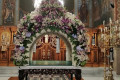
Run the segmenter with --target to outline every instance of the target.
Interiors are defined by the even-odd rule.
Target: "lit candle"
[[[106,32],[107,31],[107,27],[105,27]]]
[[[110,24],[112,24],[112,20],[113,19],[109,18]]]
[[[119,22],[117,19],[116,23],[118,24]]]
[[[104,36],[102,33],[101,36],[102,40]]]
[[[105,26],[105,19],[103,22],[103,26]]]
[[[116,32],[117,30],[117,25],[116,27]]]
[[[120,37],[120,31],[119,33],[119,39]]]
[[[105,33],[105,29],[104,27],[104,31]]]
[[[102,32],[102,27],[101,29],[101,34]]]

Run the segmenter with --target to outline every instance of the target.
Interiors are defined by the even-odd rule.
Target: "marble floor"
[[[94,68],[96,67],[93,68],[89,67],[80,68],[82,69],[82,76],[84,80],[104,80],[104,76],[103,78],[104,74],[104,68],[100,67]],[[11,77],[19,76],[18,75],[18,69],[20,68],[16,67],[0,67],[0,80],[7,80]],[[120,80],[120,75],[116,75],[114,71],[113,73],[114,77],[114,80]]]

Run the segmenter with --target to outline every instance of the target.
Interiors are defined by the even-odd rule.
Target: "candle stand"
[[[99,47],[104,48],[104,80],[114,80],[113,75],[113,66],[114,56],[113,58],[114,54],[114,47],[115,47],[120,44],[120,27],[119,23],[120,23],[119,21],[114,21],[113,23],[110,17],[110,20],[108,21],[110,21],[108,25],[105,25],[105,21],[103,21],[103,24],[104,28],[101,28],[101,38],[100,39],[102,40],[99,40],[103,43],[102,44],[100,43],[102,46]],[[109,52],[108,53],[110,54],[107,54],[107,52],[108,50]],[[108,58],[108,62],[107,61]],[[108,63],[108,65],[106,64]]]

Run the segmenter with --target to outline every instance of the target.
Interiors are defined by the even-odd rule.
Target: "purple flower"
[[[21,45],[16,45],[16,48],[19,48],[20,46]]]
[[[29,33],[28,31],[26,34],[26,37],[30,37],[31,35],[30,31]]]
[[[77,38],[77,35],[76,34],[72,34],[73,37],[76,38]]]
[[[19,48],[21,51],[25,50],[25,48],[26,47],[22,46]]]
[[[69,30],[67,29],[65,29],[66,33],[69,33]]]
[[[42,22],[42,19],[43,17],[39,15],[40,16],[36,16],[35,19],[37,22]]]
[[[79,46],[77,46],[76,49],[78,51],[82,51],[83,49]]]
[[[64,17],[61,21],[65,24],[70,22],[71,21],[67,18],[65,19]]]
[[[81,24],[80,26],[77,27],[77,29],[78,31],[84,28]]]
[[[26,19],[26,16],[24,16],[23,19]]]

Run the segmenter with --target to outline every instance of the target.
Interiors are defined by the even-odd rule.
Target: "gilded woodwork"
[[[11,58],[14,53],[14,48],[13,39],[13,35],[16,31],[18,29],[14,26],[0,26],[0,66],[13,66],[13,62]],[[6,46],[6,49],[2,50],[2,46]]]
[[[1,26],[0,29],[0,66],[13,66],[12,56],[14,53],[14,49],[15,45],[12,43],[14,43],[14,39],[13,38],[15,37],[13,37],[16,32],[17,28],[14,26]],[[99,26],[99,27],[94,29],[88,28],[86,28],[87,32],[88,42],[88,46],[89,50],[87,51],[89,59],[86,66],[90,66],[92,67],[97,66],[95,67],[99,66],[103,66],[104,51],[99,46],[99,42],[100,28],[104,26]],[[56,42],[54,38],[54,40],[50,39],[47,41],[50,42],[51,40],[51,43],[44,43],[43,45],[43,41],[42,43],[37,43],[36,45],[38,46],[36,50],[36,53],[33,53],[33,60],[54,60],[65,61],[66,59],[66,47],[64,42],[60,39],[60,53],[58,54],[56,53],[56,49],[54,45],[51,45],[51,44]],[[10,37],[10,42],[9,46],[8,46],[6,51],[1,51],[1,36],[2,32],[8,32]],[[92,37],[94,34],[95,32],[95,45],[92,45]],[[39,40],[44,41],[44,36],[43,39],[41,39]],[[54,37],[55,39],[55,36],[51,36]]]
[[[62,40],[60,40],[60,53],[56,53],[56,47],[55,46],[51,45],[51,42],[48,43],[42,43],[42,45],[41,46],[39,46],[40,45],[41,39],[39,39],[40,41],[37,41],[37,43],[38,43],[37,46],[39,46],[39,47],[37,47],[36,52],[35,53],[33,53],[33,60],[49,60],[49,61],[54,61],[54,60],[57,60],[57,61],[65,61],[67,59],[65,58],[66,56],[65,56],[65,53],[66,53],[66,48],[65,48],[65,45],[64,42]],[[56,41],[54,41],[55,43]],[[44,37],[43,37],[44,38]],[[56,38],[55,39],[56,39]],[[54,40],[54,39],[53,39]],[[44,41],[43,42],[44,42]],[[38,44],[39,44],[39,45]]]

